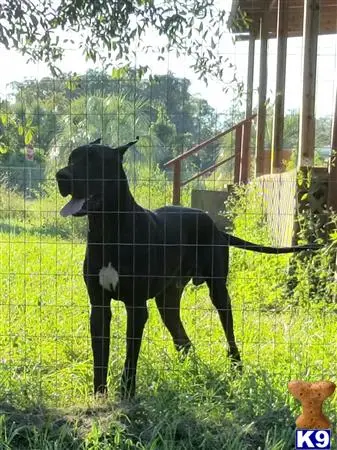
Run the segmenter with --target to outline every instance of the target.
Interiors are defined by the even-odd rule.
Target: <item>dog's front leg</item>
[[[110,336],[111,309],[110,304],[110,300],[101,289],[97,289],[97,292],[89,289],[91,303],[90,326],[92,347],[94,364],[94,394],[107,394],[107,373],[109,356]]]
[[[127,313],[127,328],[126,351],[126,357],[121,385],[121,394],[122,398],[131,398],[134,396],[136,387],[136,377],[137,363],[140,350],[143,333],[146,322],[148,318],[148,312],[146,302],[137,307],[126,305]]]

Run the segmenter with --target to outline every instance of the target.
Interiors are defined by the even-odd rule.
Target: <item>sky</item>
[[[222,83],[211,81],[207,87],[197,77],[189,67],[191,60],[186,56],[178,58],[172,54],[168,55],[164,61],[157,61],[156,55],[137,53],[137,64],[141,65],[146,64],[150,65],[153,74],[164,74],[170,71],[179,77],[185,77],[191,80],[190,92],[205,99],[220,113],[229,109],[233,101],[233,95],[222,92]],[[316,116],[331,116],[333,112],[335,93],[337,82],[337,35],[319,37],[318,52],[316,109]],[[24,57],[14,50],[8,51],[0,47],[0,59],[3,68],[0,77],[0,95],[4,96],[8,91],[7,84],[13,81],[21,81],[27,78],[39,79],[50,74],[47,67],[43,64],[28,63]],[[286,110],[299,110],[301,99],[302,38],[290,38],[288,42],[287,73],[286,83],[285,106]],[[218,51],[226,55],[231,63],[236,66],[236,73],[239,80],[246,81],[248,42],[241,42],[233,43],[232,35],[226,33]],[[68,50],[60,66],[63,71],[70,72],[84,73],[88,68],[100,68],[99,66],[86,62],[80,51]],[[267,94],[273,103],[276,69],[276,40],[269,40],[268,51],[268,90]],[[258,86],[259,54],[260,41],[256,41],[256,48],[254,82],[255,90]],[[233,75],[232,70],[228,68],[225,72],[225,81],[231,80]],[[152,42],[154,38],[150,32],[147,37],[148,42]],[[230,0],[226,0],[227,8]]]

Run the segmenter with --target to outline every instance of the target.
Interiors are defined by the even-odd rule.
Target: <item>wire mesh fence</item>
[[[81,408],[85,418],[75,426],[69,413],[52,415],[53,420],[65,420],[69,428],[63,433],[54,430],[59,447],[47,447],[47,442],[19,437],[27,448],[135,448],[271,448],[292,448],[294,405],[286,392],[289,379],[334,379],[336,371],[335,243],[335,216],[329,215],[332,246],[302,255],[267,255],[231,247],[227,232],[266,247],[281,242],[291,246],[294,220],[299,222],[296,241],[327,243],[316,222],[321,215],[327,215],[324,193],[317,213],[295,215],[298,201],[294,177],[299,134],[299,115],[292,100],[286,114],[282,175],[269,176],[235,187],[236,151],[235,131],[227,134],[182,161],[179,183],[203,173],[181,188],[180,205],[201,208],[208,214],[181,209],[157,210],[173,202],[175,175],[166,163],[245,118],[245,108],[239,102],[222,109],[215,107],[206,91],[200,97],[191,92],[191,80],[168,73],[140,79],[136,70],[130,70],[121,77],[96,69],[80,75],[14,81],[0,99],[0,411],[13,422],[18,412],[28,408]],[[318,100],[322,113],[317,117],[315,165],[327,173],[333,113],[333,106]],[[128,424],[121,419],[121,407],[112,401],[119,392],[132,392],[142,327],[145,326],[137,369],[137,391],[140,403],[127,411]],[[336,48],[322,40],[318,59],[323,71],[326,56],[333,59],[336,70]],[[265,167],[270,167],[272,108],[267,108]],[[254,172],[256,126],[254,121],[249,143],[250,173]],[[96,446],[91,420],[83,410],[89,406],[92,415],[100,416]],[[335,88],[332,73],[325,91],[319,78],[317,92],[324,96]],[[107,384],[110,404],[93,400],[93,391],[105,394]],[[5,443],[11,428],[0,423],[0,435]],[[139,140],[127,149],[118,149],[138,136]],[[239,43],[237,53],[247,51],[247,43]],[[26,419],[25,427],[44,427]],[[244,372],[238,369],[240,352]],[[90,438],[82,438],[90,427]],[[14,448],[21,447],[13,436]],[[304,204],[308,194],[301,193]],[[89,144],[101,138],[101,144]],[[231,301],[227,300],[226,283]]]

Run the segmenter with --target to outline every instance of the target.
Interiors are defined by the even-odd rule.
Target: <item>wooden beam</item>
[[[337,152],[337,86],[336,86],[335,103],[335,108],[333,121],[332,134],[331,142],[332,150],[336,152]],[[336,78],[336,85],[337,85],[337,76]]]
[[[256,137],[255,156],[255,176],[263,175],[264,150],[266,119],[266,102],[267,80],[267,74],[268,76],[267,67],[268,45],[268,29],[269,3],[266,5],[264,13],[260,20],[260,63],[259,78],[258,101],[257,133]]]
[[[236,129],[235,136],[235,153],[234,174],[234,183],[236,184],[240,183],[241,179],[241,160],[242,154],[241,156],[242,146],[242,133],[243,129],[242,126]]]
[[[304,0],[288,0],[288,37],[303,37],[303,32]],[[337,0],[321,0],[320,15],[319,21],[320,25],[320,35],[336,34]],[[258,6],[257,0],[240,0],[241,6],[249,19],[249,28],[253,27],[258,28],[259,26],[261,14],[261,7]],[[269,27],[269,39],[276,38],[277,32],[277,12],[275,6],[278,0],[273,0],[270,6]],[[240,35],[239,39],[249,40],[248,28],[243,30],[241,26],[233,30]]]
[[[255,35],[252,31],[249,36],[248,57],[247,80],[247,85],[246,108],[246,118],[250,117],[252,116],[253,104],[254,71],[255,53]]]
[[[173,205],[180,205],[181,195],[181,161],[179,160],[174,163],[173,170],[173,197],[172,201]]]
[[[277,9],[278,7],[277,32],[277,70],[276,77],[275,100],[273,116],[272,146],[271,151],[271,173],[276,172],[274,173],[280,172],[282,163],[281,159],[283,144],[284,120],[284,108],[285,94],[286,74],[287,52],[287,38],[288,16],[288,0],[278,0]]]
[[[303,40],[302,99],[302,103],[300,115],[300,129],[299,144],[298,167],[308,167],[313,166],[314,162],[315,132],[315,104],[316,82],[317,58],[317,46],[319,30],[319,16],[320,0],[304,0]]]
[[[328,198],[328,206],[332,208],[337,213],[337,75],[336,77],[336,83],[335,104],[335,108],[332,128],[331,147],[332,152],[331,155],[329,167],[329,175]]]
[[[329,163],[328,193],[328,207],[332,209],[335,214],[337,211],[337,72],[335,82],[336,82],[335,103],[335,108],[333,122],[332,126],[331,147],[331,155]],[[334,266],[334,281],[337,282],[337,253],[336,256]],[[337,231],[332,221],[329,228],[334,232]],[[334,297],[334,301],[336,301],[336,294]]]
[[[252,30],[250,33],[248,51],[247,85],[246,102],[246,119],[252,116],[253,106],[254,73],[255,51],[255,34]],[[251,133],[252,122],[251,121],[244,123],[242,131],[243,131],[241,150],[241,176],[240,181],[244,183],[248,182],[249,176],[250,147]]]

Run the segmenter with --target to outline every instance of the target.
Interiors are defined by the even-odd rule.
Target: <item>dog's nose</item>
[[[70,178],[69,174],[67,173],[66,169],[63,169],[59,170],[56,174],[56,179],[59,180],[69,180]]]
[[[58,185],[60,193],[63,197],[67,196],[71,191],[71,177],[69,173],[66,169],[60,169],[56,174],[56,178]]]

